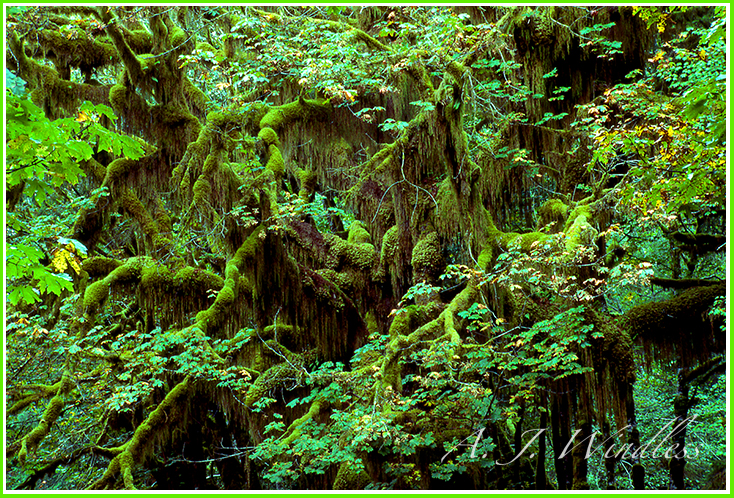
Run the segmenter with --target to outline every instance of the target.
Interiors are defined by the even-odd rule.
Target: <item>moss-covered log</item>
[[[669,358],[674,354],[679,354],[685,367],[707,358],[710,354],[721,349],[725,337],[719,326],[709,316],[709,312],[716,298],[725,295],[725,285],[720,283],[703,287],[695,287],[685,290],[675,297],[666,301],[641,305],[630,310],[622,318],[620,326],[628,330],[633,339],[642,341],[648,353],[654,356],[659,354]]]

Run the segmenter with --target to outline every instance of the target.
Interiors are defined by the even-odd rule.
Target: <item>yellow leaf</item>
[[[76,119],[77,122],[83,122],[88,121],[91,119],[90,118],[85,112],[81,111],[78,115]]]
[[[66,256],[67,252],[63,249],[57,249],[52,255],[51,267],[57,272],[61,272],[65,271],[68,265]]]

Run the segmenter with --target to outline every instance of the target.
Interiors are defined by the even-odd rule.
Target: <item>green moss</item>
[[[184,94],[188,102],[194,106],[196,110],[203,111],[206,105],[208,98],[207,100],[206,94],[195,85],[187,78],[184,78],[183,83],[183,88]]]
[[[440,243],[437,232],[431,232],[420,239],[413,249],[411,261],[414,271],[419,278],[435,278],[444,268],[442,252]]]
[[[345,291],[351,287],[352,287],[353,283],[352,279],[344,272],[338,272],[332,269],[322,269],[315,271],[320,275],[330,282],[334,284],[342,290]]]
[[[134,193],[129,189],[125,188],[119,193],[119,197],[123,206],[141,225],[146,235],[153,239],[158,235],[158,228],[156,222]]]
[[[228,286],[224,286],[219,292],[215,302],[215,306],[222,308],[227,307],[233,304],[235,300],[235,296],[233,288]]]
[[[326,262],[327,266],[332,269],[340,269],[344,264],[361,270],[366,270],[370,268],[374,265],[377,255],[374,246],[369,243],[350,243],[333,234],[326,234],[325,240],[329,248]]]
[[[109,100],[112,108],[117,111],[120,112],[124,111],[127,107],[128,99],[127,92],[128,94],[128,89],[122,85],[118,84],[111,87],[109,93]]]
[[[253,260],[255,258],[263,243],[265,233],[267,229],[262,224],[254,230],[237,251],[231,261],[231,263],[241,268],[248,262]]]
[[[264,127],[266,128],[262,128],[258,134],[258,138],[264,142],[266,146],[272,145],[279,146],[279,138],[277,134],[273,129],[269,127]]]
[[[151,260],[151,261],[144,265],[142,270],[140,282],[143,289],[164,289],[173,282],[173,273],[167,266],[160,264]]]
[[[311,170],[305,170],[299,169],[298,172],[300,183],[300,187],[302,196],[304,197],[304,201],[310,200],[311,194],[315,191],[317,184],[317,175],[315,171]]]
[[[365,326],[369,334],[370,333],[379,331],[379,326],[374,312],[370,310],[365,315],[364,320]]]
[[[174,26],[169,32],[169,41],[172,48],[176,48],[183,45],[187,40],[188,36],[180,27]]]
[[[110,286],[106,280],[102,280],[93,283],[86,288],[84,296],[84,307],[93,310],[101,306],[107,298],[109,294]]]
[[[210,176],[214,174],[219,168],[219,155],[215,151],[211,151],[213,152],[208,156],[204,162],[203,169],[202,171],[203,175]]]
[[[96,257],[89,258],[83,261],[82,265],[82,269],[87,272],[91,276],[105,276],[123,264],[123,262],[115,259],[99,256],[94,256]]]
[[[197,51],[206,52],[212,52],[212,54],[216,52],[216,49],[210,44],[206,42],[198,42],[196,45],[196,49]]]
[[[132,51],[139,54],[152,52],[153,47],[153,36],[151,32],[146,29],[141,27],[140,29],[129,30],[122,28],[121,30],[124,34],[125,40]]]
[[[564,227],[564,231],[567,232],[576,221],[580,217],[582,216],[586,219],[579,222],[587,221],[592,219],[592,214],[591,207],[587,204],[578,204],[571,212],[568,217]]]
[[[174,278],[176,285],[183,290],[191,289],[200,293],[210,290],[218,290],[222,288],[224,284],[224,280],[219,276],[211,272],[197,268],[185,267],[177,272]]]
[[[209,198],[211,194],[211,185],[209,181],[202,175],[197,178],[197,179],[194,185],[193,190],[193,199],[194,203],[198,205]]]
[[[399,231],[397,226],[393,226],[384,234],[382,243],[381,252],[381,259],[388,260],[392,259],[396,256],[397,252],[398,245]]]
[[[113,271],[106,279],[112,283],[128,283],[137,282],[140,278],[143,266],[142,263],[142,258],[130,258],[124,264]]]
[[[372,240],[370,235],[366,228],[365,224],[362,221],[356,220],[352,222],[349,228],[348,235],[348,242],[353,244],[357,244],[366,243],[371,244]]]
[[[588,206],[578,206],[569,217],[569,221],[573,219],[572,224],[567,222],[565,231],[566,239],[565,243],[566,251],[570,254],[574,254],[577,248],[583,245],[588,246],[593,245],[598,235],[598,231],[590,225],[589,220],[591,215]]]
[[[262,118],[259,125],[261,129],[269,127],[276,131],[285,125],[293,121],[298,120],[315,118],[324,116],[332,109],[330,104],[318,100],[298,99],[293,102],[280,106],[271,108]]]
[[[487,271],[494,260],[494,252],[491,245],[487,245],[480,253],[477,261],[480,269],[484,271]]]
[[[550,236],[544,233],[540,232],[531,232],[529,233],[521,234],[517,236],[512,239],[511,244],[519,244],[520,248],[525,252],[529,252],[533,249],[539,245],[541,245],[551,238]]]
[[[127,175],[130,170],[137,164],[137,161],[129,159],[124,158],[120,158],[113,161],[107,166],[106,183],[118,180],[121,177]]]
[[[568,205],[557,199],[549,199],[538,210],[539,219],[538,226],[543,227],[555,222],[553,233],[560,231],[568,213]]]
[[[271,144],[268,148],[269,152],[269,159],[265,167],[274,173],[277,179],[282,177],[284,173],[284,161],[281,153],[279,149],[276,145]]]
[[[271,367],[258,377],[248,390],[245,397],[244,403],[247,408],[252,407],[254,403],[261,399],[272,389],[276,387],[291,375],[295,374],[293,367],[286,363],[280,363]]]
[[[437,222],[441,227],[445,227],[442,233],[446,233],[453,229],[460,226],[460,221],[461,215],[460,208],[461,204],[458,200],[456,192],[450,178],[447,177],[440,182],[436,199],[438,205]]]
[[[335,490],[363,490],[371,482],[371,478],[367,473],[364,468],[355,469],[354,465],[349,462],[345,462],[340,465],[334,481],[333,488]]]

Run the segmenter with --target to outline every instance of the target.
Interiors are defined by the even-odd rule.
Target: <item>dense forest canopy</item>
[[[6,69],[6,488],[19,489],[651,489],[723,488],[725,484],[726,16],[725,7],[485,7],[25,6],[6,9]]]

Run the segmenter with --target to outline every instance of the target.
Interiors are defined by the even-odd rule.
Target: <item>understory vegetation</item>
[[[726,7],[491,7],[19,6],[6,9],[6,246],[5,378],[7,489],[170,490],[455,490],[724,489],[726,481]]]

